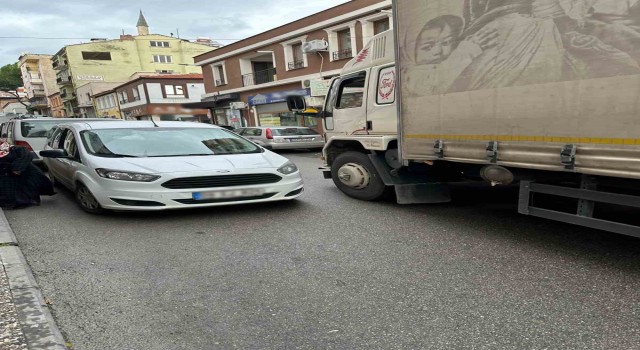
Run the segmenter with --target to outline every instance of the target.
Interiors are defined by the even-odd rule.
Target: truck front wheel
[[[336,158],[331,166],[331,173],[333,181],[340,190],[349,196],[357,199],[371,201],[379,199],[385,194],[387,188],[367,155],[359,152],[351,151],[340,154]]]

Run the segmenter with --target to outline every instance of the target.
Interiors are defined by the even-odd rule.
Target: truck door
[[[368,93],[368,97],[366,105],[367,110],[366,115],[367,130],[369,134],[397,134],[397,114],[395,101],[396,87],[396,67],[392,65],[373,67],[370,73]]]
[[[362,133],[366,133],[366,105],[364,102],[366,98],[366,81],[367,74],[365,70],[357,73],[346,75],[338,79],[334,80],[329,91],[324,111],[324,127],[326,134],[326,140],[335,135],[348,135]]]

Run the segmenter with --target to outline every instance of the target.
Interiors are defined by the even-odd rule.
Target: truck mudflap
[[[408,174],[399,171],[390,167],[384,159],[384,156],[376,154],[368,154],[369,157],[385,185],[394,187],[397,201],[398,204],[426,204],[450,202],[451,198],[448,185],[440,182],[432,182],[420,175]]]
[[[530,181],[520,181],[520,187],[518,211],[522,214],[535,216],[582,226],[608,231],[640,238],[640,226],[594,217],[594,208],[596,203],[609,204],[633,208],[640,208],[640,196],[630,195],[597,190],[597,183],[595,179],[585,175],[582,179],[580,188],[543,184]],[[577,199],[578,203],[574,214],[536,206],[532,199],[536,193],[568,198]]]
[[[332,179],[331,170],[331,169],[328,165],[324,165],[324,166],[318,168],[320,169],[323,174],[324,179]]]

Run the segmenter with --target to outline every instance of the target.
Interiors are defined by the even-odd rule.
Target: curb
[[[0,210],[0,243],[11,244],[6,246],[0,246],[0,260],[7,275],[19,322],[23,331],[29,350],[67,350],[64,339],[55,322],[45,302],[40,290],[23,254],[17,244],[17,240],[2,210]]]

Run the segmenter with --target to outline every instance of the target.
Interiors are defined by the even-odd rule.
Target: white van
[[[31,151],[34,157],[33,162],[41,165],[42,161],[39,155],[39,151],[43,150],[45,145],[48,132],[56,125],[62,123],[70,121],[88,121],[92,120],[107,121],[123,121],[119,119],[97,118],[54,118],[45,117],[41,118],[36,118],[12,119],[2,124],[0,128],[0,137],[7,139],[8,143],[15,146],[23,147]]]

